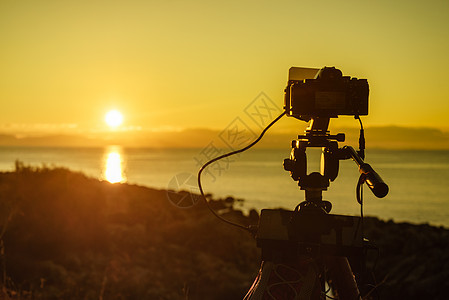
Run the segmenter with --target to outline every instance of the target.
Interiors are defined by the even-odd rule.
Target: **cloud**
[[[0,132],[27,133],[25,134],[47,133],[67,132],[70,131],[72,132],[78,130],[78,124],[72,123],[39,123],[35,124],[35,123],[31,124],[21,123],[8,123],[6,124],[0,124]]]

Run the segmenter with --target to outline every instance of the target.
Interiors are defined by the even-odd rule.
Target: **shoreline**
[[[366,213],[387,220],[392,219],[399,222],[405,221],[416,224],[429,223],[435,226],[442,225],[449,229],[449,210],[443,209],[449,205],[449,187],[445,180],[449,175],[449,152],[383,151],[373,150],[367,153],[368,161],[392,188],[386,200],[370,200],[371,195],[368,188],[365,209]],[[200,162],[207,158],[197,150],[150,151],[145,150],[115,151],[118,149],[91,149],[86,152],[81,149],[22,149],[12,150],[3,147],[0,165],[1,169],[13,171],[15,159],[21,159],[27,164],[39,166],[42,162],[49,166],[60,166],[83,172],[95,178],[103,178],[111,171],[120,172],[127,181],[152,188],[168,188],[174,178],[182,172],[190,173],[195,176]],[[282,160],[289,156],[289,151],[253,149],[229,164],[226,160],[220,165],[209,167],[204,177],[205,192],[213,192],[216,197],[234,196],[245,199],[245,209],[255,208],[259,209],[280,206],[291,209],[304,198],[303,191],[299,191],[297,186],[282,168]],[[340,162],[339,176],[323,194],[324,199],[331,200],[334,205],[332,213],[358,215],[360,210],[355,200],[354,191],[358,177],[357,166],[351,161]],[[310,152],[310,166],[314,166],[312,162],[319,162],[319,157]],[[109,157],[114,158],[114,165],[109,163]],[[226,169],[221,172],[220,167]]]

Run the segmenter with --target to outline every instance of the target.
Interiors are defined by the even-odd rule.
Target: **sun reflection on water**
[[[104,163],[104,170],[103,175],[104,179],[105,179],[111,183],[126,182],[126,177],[124,171],[124,164],[122,156],[122,151],[121,147],[117,146],[110,146],[106,149]]]

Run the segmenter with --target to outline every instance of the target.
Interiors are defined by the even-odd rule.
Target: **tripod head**
[[[362,151],[357,152],[351,146],[346,146],[339,148],[338,142],[345,142],[345,134],[330,135],[328,129],[330,118],[326,117],[316,117],[311,119],[309,127],[306,130],[304,135],[299,135],[297,140],[292,140],[292,149],[290,158],[284,160],[284,169],[289,172],[294,181],[298,181],[298,185],[301,190],[305,190],[305,205],[309,206],[313,203],[315,207],[322,207],[328,214],[332,206],[329,201],[322,201],[322,191],[327,190],[331,182],[337,178],[339,170],[339,160],[351,158],[358,164],[360,173],[364,176],[364,180],[377,197],[382,198],[388,194],[388,187],[370,165],[364,163]],[[310,147],[322,147],[321,164],[321,168],[320,172],[313,172],[307,175],[307,162],[306,149]]]
[[[305,196],[306,202],[320,203],[322,200],[322,191],[327,190],[331,181],[334,181],[338,175],[341,152],[338,146],[338,142],[343,142],[345,139],[345,135],[341,133],[335,135],[331,135],[328,130],[330,118],[326,117],[316,117],[311,120],[309,126],[306,130],[304,135],[299,135],[297,140],[292,140],[292,149],[290,158],[284,160],[284,169],[290,172],[292,179],[298,182],[300,189],[305,190]],[[306,149],[310,147],[318,147],[322,148],[321,164],[321,168],[320,172],[313,172],[307,175],[307,160]],[[328,213],[331,207],[329,203],[325,209]]]

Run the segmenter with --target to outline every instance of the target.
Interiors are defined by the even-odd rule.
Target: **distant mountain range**
[[[174,148],[203,148],[209,145],[220,148],[240,148],[256,138],[259,132],[245,131],[222,131],[206,129],[189,129],[181,131],[137,132],[120,132],[96,133],[87,135],[75,134],[52,134],[36,136],[0,134],[0,146],[37,146],[60,147],[102,147],[107,145],[116,144],[129,147]],[[414,128],[391,126],[371,127],[365,129],[366,147],[371,148],[396,149],[449,149],[449,133],[433,128]],[[295,133],[288,133],[268,132],[257,147],[266,148],[289,148],[291,140],[297,137]],[[358,146],[359,129],[353,128],[340,128],[331,132],[335,133],[342,132],[346,134],[346,144]]]

